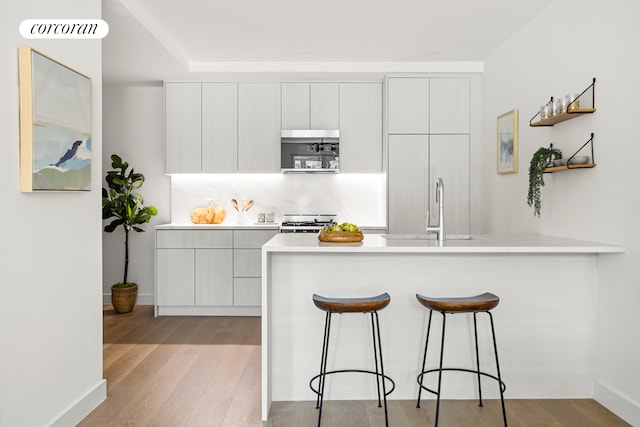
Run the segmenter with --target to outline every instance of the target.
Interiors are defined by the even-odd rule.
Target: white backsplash
[[[231,199],[236,199],[240,205],[243,199],[254,200],[254,205],[248,212],[248,223],[257,222],[257,213],[271,211],[275,212],[275,220],[280,221],[284,213],[313,213],[336,214],[339,222],[347,221],[363,226],[374,226],[378,227],[386,225],[386,182],[384,174],[227,174],[197,175],[172,175],[171,180],[171,223],[190,223],[190,213],[194,208],[207,206],[212,198],[215,205],[221,205],[227,210],[227,216],[224,223],[232,224],[238,222],[238,215],[231,203]]]

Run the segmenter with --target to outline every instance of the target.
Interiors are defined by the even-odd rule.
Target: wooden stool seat
[[[386,292],[375,297],[353,298],[329,298],[313,294],[313,301],[316,307],[326,312],[337,313],[368,313],[381,310],[387,306],[390,302],[390,295]]]
[[[479,295],[471,297],[455,298],[434,298],[416,294],[417,300],[425,307],[431,310],[445,313],[466,313],[483,312],[488,311],[496,307],[500,303],[500,298],[492,293],[487,292]]]

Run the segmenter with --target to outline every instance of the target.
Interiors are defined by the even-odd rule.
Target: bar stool
[[[384,373],[378,316],[377,312],[387,306],[390,301],[389,293],[384,293],[377,296],[365,298],[328,298],[314,294],[313,299],[315,306],[326,312],[323,344],[320,368],[320,373],[312,378],[309,383],[311,390],[317,394],[316,407],[319,411],[318,418],[318,426],[321,426],[322,409],[323,405],[325,380],[327,375],[338,373],[352,372],[372,374],[376,376],[378,399],[378,407],[382,407],[381,396],[384,402],[385,422],[388,427],[387,397],[395,388],[395,382]],[[370,313],[371,318],[375,371],[359,369],[351,369],[327,371],[328,346],[330,336],[331,316],[335,313]],[[386,380],[390,381],[392,390],[386,391]],[[314,387],[314,381],[318,380],[318,388]],[[382,382],[382,395],[379,389]]]
[[[477,296],[462,298],[433,298],[416,294],[417,300],[425,307],[430,310],[427,329],[422,369],[417,378],[418,383],[420,387],[417,402],[417,408],[420,408],[420,401],[422,388],[437,396],[435,422],[435,426],[438,426],[442,376],[442,371],[459,371],[477,374],[479,397],[479,406],[483,406],[480,376],[485,376],[496,380],[499,386],[503,417],[505,427],[507,426],[506,412],[503,394],[507,388],[501,378],[493,319],[491,310],[499,304],[499,297],[491,293],[485,293]],[[444,341],[445,337],[446,314],[473,313],[476,360],[476,369],[452,368],[443,368]],[[480,371],[480,364],[479,359],[476,314],[482,312],[488,313],[490,319],[497,372],[497,377],[493,375]],[[428,344],[433,311],[441,312],[443,319],[439,368],[425,370]],[[422,385],[424,374],[438,372],[438,381],[437,390],[433,390]]]

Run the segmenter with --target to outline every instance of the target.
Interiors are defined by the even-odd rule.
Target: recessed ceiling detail
[[[303,2],[299,0],[240,0],[236,1],[168,0],[105,0],[102,13],[110,19],[134,21],[162,46],[186,72],[212,72],[235,69],[267,70],[285,66],[291,71],[312,67],[339,72],[346,68],[361,69],[368,67],[379,68],[379,64],[396,64],[395,69],[408,64],[423,71],[435,62],[470,65],[476,69],[494,50],[553,1],[517,2],[510,0],[397,0],[393,2],[378,0],[325,0],[321,2]],[[111,29],[117,30],[118,22],[109,22]],[[130,46],[118,46],[124,50]]]

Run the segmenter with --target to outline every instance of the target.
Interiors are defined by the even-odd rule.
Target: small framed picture
[[[518,173],[518,110],[514,109],[497,117],[497,174]]]

